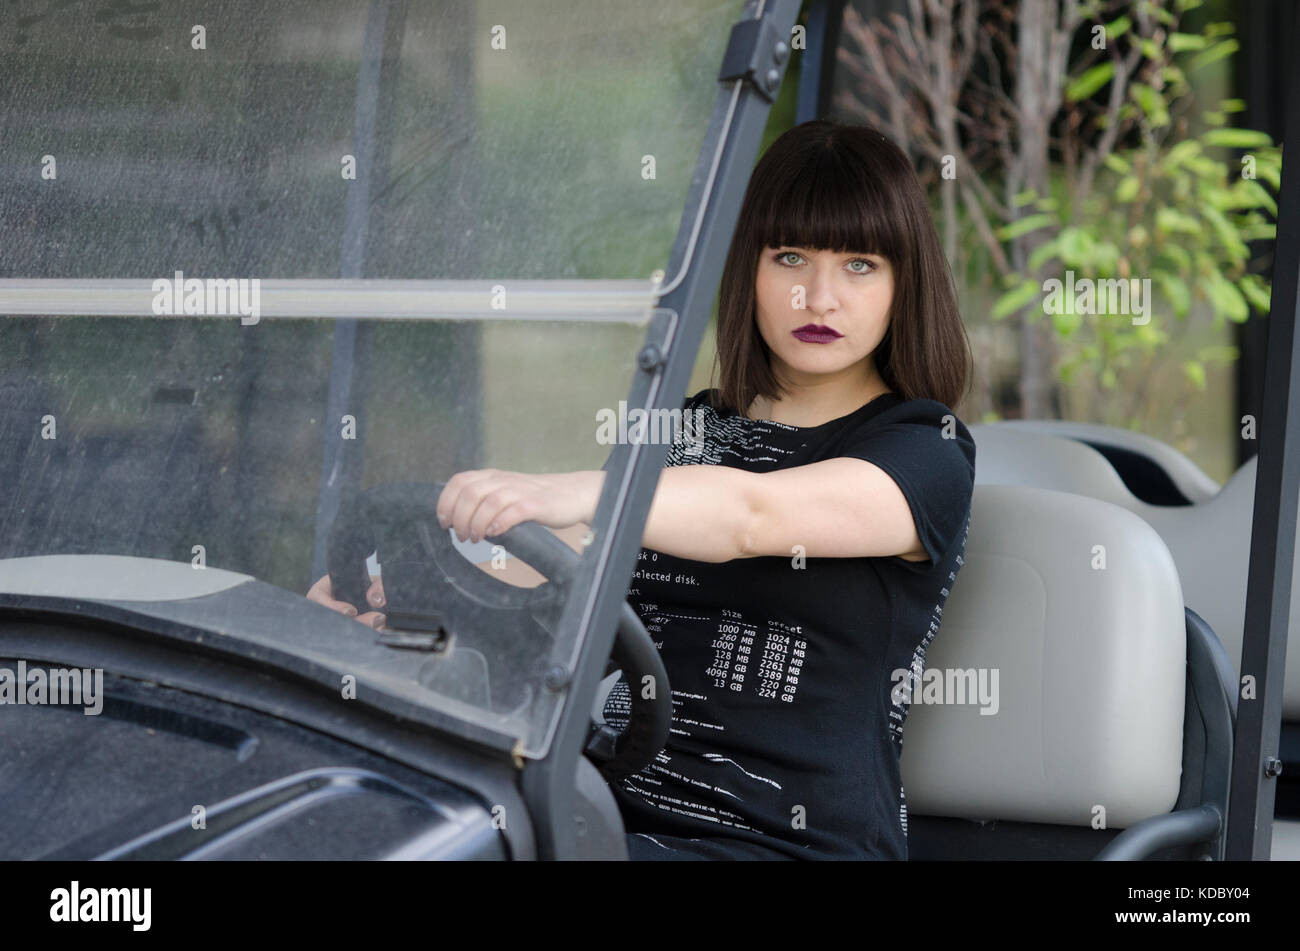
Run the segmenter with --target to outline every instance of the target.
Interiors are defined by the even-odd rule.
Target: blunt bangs
[[[896,265],[905,259],[905,244],[895,225],[903,218],[879,179],[872,179],[846,163],[832,149],[818,148],[799,166],[788,165],[772,170],[783,179],[764,183],[751,222],[757,247],[799,247],[812,250],[881,255]]]

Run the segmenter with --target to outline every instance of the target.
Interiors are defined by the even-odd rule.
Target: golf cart
[[[796,122],[825,114],[843,2],[812,2],[800,32],[798,0],[706,0],[584,3],[236,0],[213,10],[105,8],[95,46],[57,10],[0,11],[10,107],[0,119],[0,163],[16,170],[0,191],[5,231],[0,290],[0,669],[51,671],[36,701],[0,704],[0,856],[7,858],[626,858],[623,825],[607,782],[647,766],[668,735],[672,693],[647,628],[625,601],[667,441],[598,438],[600,414],[677,410],[703,337],[746,184],[787,67],[797,60]],[[909,716],[905,770],[912,858],[1266,857],[1277,751],[1298,448],[1265,419],[1242,638],[1259,699],[1239,703],[1233,663],[1162,531],[1134,508],[1055,480],[977,485],[966,561],[930,657],[932,667],[1001,669],[1000,710],[918,705]],[[604,467],[608,475],[582,556],[533,523],[471,546],[438,529],[429,504],[451,474],[474,467],[539,472]],[[1300,178],[1284,179],[1268,386],[1285,421],[1291,394]],[[370,573],[384,577],[389,629],[373,630],[302,598],[310,582],[329,573],[340,596],[359,605]],[[661,684],[617,735],[593,711],[613,669]],[[533,589],[506,584],[476,566],[515,556],[547,578]],[[1093,571],[1076,554],[1101,543],[1121,570]],[[54,672],[81,690],[78,703],[54,697]],[[980,436],[976,464],[995,466]]]

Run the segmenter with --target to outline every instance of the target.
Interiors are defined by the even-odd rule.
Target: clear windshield
[[[220,4],[21,1],[0,5],[0,68],[6,100],[0,115],[0,158],[6,171],[0,203],[6,234],[0,277],[156,277],[180,268],[190,275],[274,278],[637,278],[665,267],[705,132],[729,28],[742,14],[739,0],[431,0],[417,3],[346,0],[226,0]]]
[[[705,2],[247,2],[201,6],[17,2],[0,7],[0,73],[9,97],[0,121],[0,189],[0,559],[42,554],[122,554],[189,563],[236,570],[301,596],[322,570],[331,514],[345,493],[398,482],[440,482],[469,467],[548,472],[601,468],[613,448],[597,422],[621,411],[652,314],[651,273],[666,268],[717,90],[716,75],[739,0]],[[437,657],[412,662],[409,690],[421,703],[516,736],[525,755],[542,755],[563,696],[541,687],[550,657],[576,654],[577,632],[559,631],[554,651],[489,639],[478,672],[437,673]],[[469,563],[488,560],[490,547],[457,544]]]
[[[488,467],[530,472],[600,469],[612,448],[598,432],[598,414],[625,399],[645,327],[637,322],[565,323],[546,320],[366,321],[359,326],[345,414],[326,418],[336,321],[270,320],[243,327],[237,319],[184,319],[7,317],[0,322],[0,559],[46,554],[121,554],[238,571],[301,596],[318,575],[331,520],[321,518],[322,503],[346,497],[344,485],[365,489],[397,483],[443,483],[458,471]],[[420,701],[523,739],[525,749],[537,749],[560,695],[539,688],[557,647],[549,638],[507,634],[503,621],[498,631],[454,626],[455,638],[442,653],[409,656],[411,687]],[[357,624],[355,648],[331,659],[360,671],[375,650],[374,634]],[[453,549],[494,577],[492,545],[460,543],[450,534]],[[322,480],[322,459],[332,458],[338,493]]]

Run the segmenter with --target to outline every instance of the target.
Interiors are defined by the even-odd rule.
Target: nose
[[[838,309],[838,298],[835,286],[835,274],[826,267],[820,266],[812,270],[805,284],[805,306],[810,317],[818,317]]]

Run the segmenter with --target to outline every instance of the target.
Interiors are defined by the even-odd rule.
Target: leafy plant
[[[996,321],[1018,321],[1020,413],[1031,418],[1052,415],[1055,382],[1075,385],[1090,376],[1115,423],[1131,424],[1149,394],[1156,355],[1168,347],[1170,320],[1184,318],[1202,300],[1217,326],[1268,310],[1270,287],[1251,267],[1250,241],[1273,238],[1281,154],[1266,134],[1231,124],[1246,106],[1239,100],[1223,100],[1206,109],[1197,100],[1197,78],[1239,50],[1230,24],[1212,22],[1194,33],[1180,29],[1180,18],[1202,0],[1140,0],[1134,4],[1030,0],[910,0],[910,13],[871,22],[847,14],[845,32],[862,46],[862,57],[844,57],[860,88],[837,105],[889,132],[938,183],[941,230],[955,270],[976,250],[982,267],[993,274],[999,292],[989,314]],[[1152,319],[1148,322],[1057,312],[1044,321],[1045,281],[1072,273],[1092,281],[1136,278],[1151,288]],[[1234,361],[1235,349],[1215,344],[1200,347],[1182,366],[1182,384],[1189,394],[1205,386],[1207,367]]]

